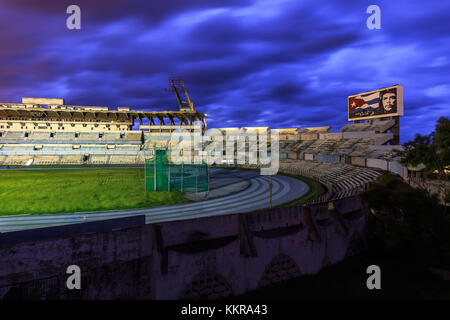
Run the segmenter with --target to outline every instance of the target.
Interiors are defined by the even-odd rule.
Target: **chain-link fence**
[[[207,164],[173,164],[168,162],[167,155],[167,150],[155,150],[155,156],[145,160],[145,189],[148,191],[169,191],[192,192],[203,192],[209,190],[209,174]]]

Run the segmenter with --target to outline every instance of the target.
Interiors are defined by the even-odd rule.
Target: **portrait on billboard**
[[[378,111],[382,114],[386,114],[395,113],[397,112],[397,89],[395,88],[391,88],[393,89],[384,90],[380,92],[380,111]]]
[[[359,94],[348,97],[348,116],[349,120],[354,120],[392,116],[403,115],[403,94],[402,87],[397,85],[397,86],[381,89],[374,91]]]

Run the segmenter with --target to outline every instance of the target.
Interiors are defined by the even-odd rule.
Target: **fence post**
[[[170,179],[171,169],[170,171],[171,166],[169,164],[168,167],[168,189],[169,193],[171,190],[170,181],[171,183]]]
[[[208,189],[208,193],[210,190],[210,177],[208,167],[209,166],[205,165],[206,169],[207,177]]]
[[[196,167],[196,171],[195,175],[196,181],[196,189],[195,189],[197,194],[198,190],[198,167]]]
[[[181,174],[181,192],[185,191],[184,190],[183,188],[184,182],[184,165],[182,162],[181,171],[182,171]]]
[[[157,185],[156,178],[156,159],[152,160],[154,161],[154,190],[152,191],[157,191],[156,189]]]

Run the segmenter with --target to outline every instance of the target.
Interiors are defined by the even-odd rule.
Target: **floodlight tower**
[[[194,111],[193,107],[193,103],[190,99],[182,79],[178,77],[170,77],[169,80],[169,86],[168,91],[175,92],[179,106],[179,110],[182,111],[189,111],[193,112]]]

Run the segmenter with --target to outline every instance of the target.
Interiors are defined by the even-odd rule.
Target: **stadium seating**
[[[34,156],[33,165],[55,165],[60,164],[60,161],[62,156],[56,155],[37,155],[39,156]]]
[[[4,160],[2,164],[3,165],[26,165],[28,161],[33,159],[33,157],[32,156],[24,155],[14,155],[12,156],[7,156]]]
[[[136,164],[145,164],[145,159],[150,157],[148,156],[146,156],[142,154],[139,154],[136,158]]]
[[[108,132],[103,134],[103,140],[108,141],[116,142],[120,142],[121,141],[120,134],[119,132]]]
[[[78,134],[80,135],[79,136],[78,140],[81,141],[97,141],[101,139],[99,133],[82,132]],[[73,140],[73,135],[72,138]]]
[[[132,164],[136,163],[136,160],[137,156],[135,155],[127,156],[129,155],[111,155],[109,160],[109,164]]]
[[[89,163],[92,164],[105,164],[109,163],[109,156],[105,155],[95,154],[91,154],[89,158]]]
[[[353,196],[366,189],[368,185],[376,180],[381,173],[377,170],[339,163],[329,163],[299,160],[284,159],[280,161],[279,172],[308,177],[319,182],[327,188],[327,192],[318,198],[311,200],[311,202],[319,202],[340,199],[346,197]],[[250,165],[246,164],[238,167],[255,169],[261,167],[258,165]]]
[[[340,131],[343,132],[349,132],[368,131],[372,131],[375,133],[381,133],[385,132],[390,129],[394,126],[395,122],[394,120],[384,120],[382,121],[378,121],[371,123],[354,123],[343,126]]]
[[[60,160],[60,164],[78,164],[83,163],[83,157],[80,155],[63,155]]]
[[[291,160],[287,159],[280,163],[280,171],[292,174],[307,176],[320,182],[326,186],[331,192],[330,199],[338,199],[344,197],[353,195],[366,188],[368,184],[376,180],[380,173],[378,171],[366,168],[361,168],[350,165],[344,164],[314,162],[301,160]]]
[[[330,131],[331,130],[331,126],[324,126],[322,127],[317,127],[301,128],[299,132],[302,133],[326,133]]]
[[[53,139],[57,141],[72,141],[76,140],[75,135],[75,133],[71,132],[56,132]]]
[[[8,131],[4,131],[6,132],[2,132],[2,137],[1,135],[0,140],[23,140],[24,138],[24,132]]]
[[[49,140],[50,138],[50,132],[41,132],[35,131],[37,132],[30,132],[28,138],[28,140],[32,140],[41,141]]]
[[[141,133],[139,132],[126,132],[124,137],[123,140],[128,142],[131,141],[141,141]]]

